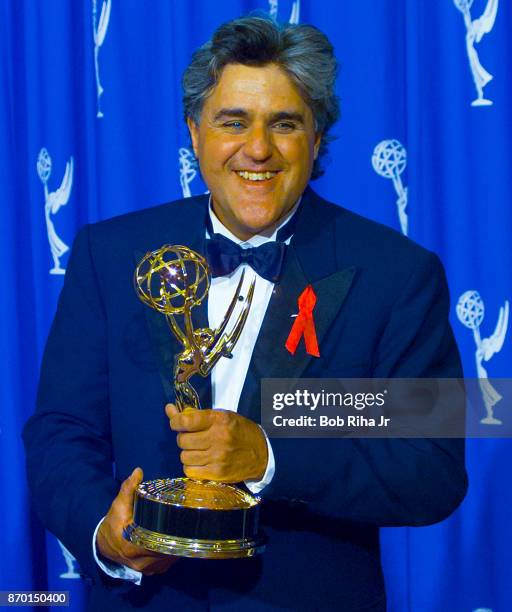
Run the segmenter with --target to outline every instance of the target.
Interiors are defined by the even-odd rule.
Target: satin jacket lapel
[[[260,382],[262,378],[299,378],[312,360],[317,358],[306,353],[303,338],[293,356],[285,349],[285,343],[294,321],[292,315],[298,313],[298,298],[307,285],[311,284],[318,299],[313,314],[318,342],[321,356],[323,341],[337,314],[350,288],[355,271],[353,267],[337,269],[335,245],[334,225],[315,205],[315,195],[308,191],[305,195],[304,209],[300,213],[295,234],[288,248],[281,280],[275,287],[256,343],[239,404],[239,412],[259,421],[260,409]]]
[[[164,315],[142,304],[145,315],[156,361],[167,401],[174,401],[175,397],[173,382],[174,361],[175,355],[184,349],[171,331]],[[183,237],[178,237],[179,231],[172,235],[172,242],[166,239],[167,232],[162,233],[162,245],[155,245],[155,249],[167,243],[182,244],[202,255],[205,251],[205,228],[203,219],[199,218],[196,226],[183,233]],[[210,408],[212,403],[211,376],[204,378],[196,374],[191,380],[191,384],[197,391],[203,408]],[[207,298],[191,312],[195,329],[208,327]],[[145,254],[140,251],[134,250],[134,258],[137,264]],[[179,314],[177,316],[178,323],[182,324]]]

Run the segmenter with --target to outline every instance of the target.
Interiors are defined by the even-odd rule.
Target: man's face
[[[214,211],[221,222],[238,237],[244,240],[266,229],[272,229],[281,218],[292,209],[307,185],[318,150],[321,136],[315,132],[312,112],[289,77],[278,66],[271,64],[261,67],[253,67],[237,64],[229,64],[224,69],[217,85],[204,104],[199,126],[189,119],[188,123],[195,154],[199,160],[202,175],[212,195]]]

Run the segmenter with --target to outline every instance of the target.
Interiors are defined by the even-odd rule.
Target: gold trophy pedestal
[[[198,481],[187,478],[175,478],[143,482],[137,489],[134,510],[134,521],[126,530],[126,536],[133,544],[165,554],[188,557],[217,559],[250,557],[263,551],[265,542],[259,533],[258,518],[261,499],[250,494],[235,486],[211,481]]]

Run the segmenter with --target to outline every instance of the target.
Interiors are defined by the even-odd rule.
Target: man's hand
[[[197,410],[189,408],[180,413],[174,404],[167,404],[166,413],[170,420],[171,429],[178,432],[177,443],[182,452],[180,457],[186,476],[195,479],[214,480],[219,482],[234,483],[252,479],[260,480],[265,472],[268,460],[268,453],[266,440],[262,430],[256,423],[234,412],[225,410]]]
[[[98,552],[103,556],[118,564],[125,565],[146,575],[150,575],[164,573],[170,566],[176,562],[177,558],[148,550],[134,545],[124,539],[122,535],[124,528],[133,521],[133,506],[135,491],[143,478],[142,468],[135,468],[131,475],[123,482],[121,487],[98,531],[96,544]]]

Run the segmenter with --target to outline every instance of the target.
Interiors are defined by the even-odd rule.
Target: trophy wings
[[[504,306],[500,307],[499,316],[497,324],[493,334],[489,337],[482,340],[482,348],[484,360],[487,361],[496,353],[500,351],[503,345],[508,327],[509,304],[508,300],[506,300]]]
[[[479,43],[484,35],[492,30],[495,22],[498,6],[498,0],[488,0],[484,11],[480,18],[473,21],[473,30],[476,37],[476,42]]]
[[[110,16],[111,8],[111,0],[106,0],[106,2],[103,2],[99,20],[98,24],[97,33],[95,30],[95,44],[99,47],[101,47],[104,41],[106,34]]]
[[[222,356],[230,358],[231,353],[243,330],[251,306],[254,293],[256,278],[251,281],[245,301],[230,332],[226,334],[226,329],[233,313],[237,302],[239,298],[245,275],[245,269],[242,274],[233,297],[227,311],[221,324],[214,332],[210,343],[211,347],[210,351],[204,353],[201,368],[202,375],[207,375]]]
[[[290,24],[298,24],[300,19],[300,0],[294,0],[292,7],[290,16],[289,21]]]
[[[73,157],[71,157],[69,162],[67,162],[64,176],[60,186],[57,190],[48,195],[48,202],[52,214],[55,214],[60,208],[62,206],[66,205],[69,199],[71,191],[73,179]]]

